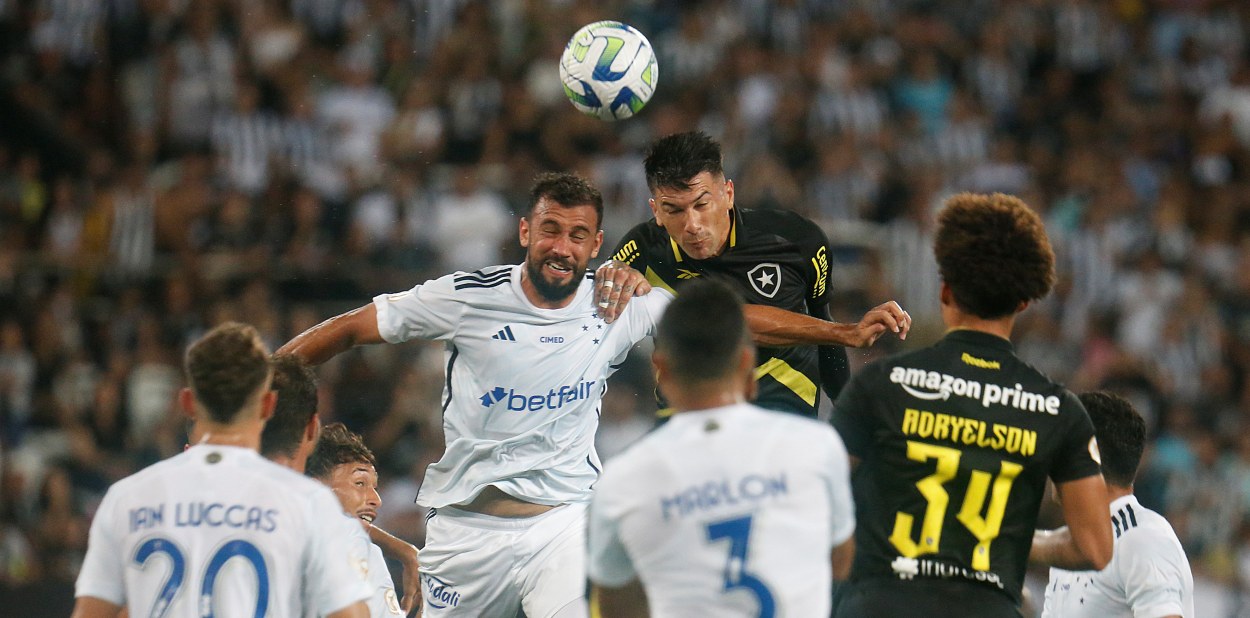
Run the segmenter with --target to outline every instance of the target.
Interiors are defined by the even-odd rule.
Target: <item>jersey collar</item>
[[[725,251],[728,251],[736,246],[737,234],[740,219],[738,209],[735,207],[731,209],[731,226],[729,232],[729,238]],[[684,254],[681,249],[679,244],[669,235],[670,245],[674,256],[675,262],[680,263],[684,261]]]
[[[992,334],[985,332],[967,329],[952,329],[945,335],[944,340],[949,341],[996,349],[1011,352],[1014,350],[1013,344],[1008,340]]]

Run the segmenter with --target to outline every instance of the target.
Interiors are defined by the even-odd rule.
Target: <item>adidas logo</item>
[[[496,340],[511,341],[517,341],[509,325],[495,334],[491,338]]]

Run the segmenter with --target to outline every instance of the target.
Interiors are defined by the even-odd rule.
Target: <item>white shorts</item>
[[[437,509],[427,522],[426,544],[419,554],[424,616],[459,616],[515,618],[521,608],[527,618],[550,618],[563,610],[562,615],[587,615],[586,602],[585,532],[587,504],[565,504],[532,518],[500,518],[447,507]]]

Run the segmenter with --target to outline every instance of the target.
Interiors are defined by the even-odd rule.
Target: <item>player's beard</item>
[[[568,282],[563,284],[551,282],[545,276],[543,270],[543,264],[550,260],[544,258],[537,261],[531,258],[526,258],[526,268],[529,278],[538,294],[543,298],[549,301],[562,301],[568,298],[576,292],[585,273],[585,266],[571,261],[561,263],[571,269],[571,276]]]

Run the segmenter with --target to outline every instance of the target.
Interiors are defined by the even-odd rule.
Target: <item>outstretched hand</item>
[[[595,275],[595,300],[597,313],[607,323],[612,323],[622,314],[632,296],[640,296],[650,292],[652,287],[643,274],[624,263],[610,259],[597,269]]]
[[[867,312],[857,325],[856,330],[851,346],[859,348],[869,347],[886,332],[892,332],[897,334],[900,340],[905,340],[912,324],[911,316],[894,301],[888,301]]]

